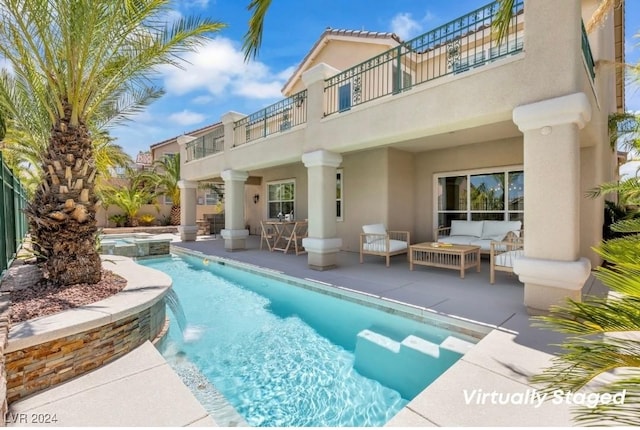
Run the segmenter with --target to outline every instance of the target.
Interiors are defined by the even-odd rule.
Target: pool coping
[[[350,301],[361,305],[371,307],[385,312],[420,321],[464,335],[473,339],[476,343],[498,327],[496,326],[437,311],[429,308],[411,304],[373,294],[366,293],[342,286],[309,278],[300,278],[288,275],[280,271],[223,257],[210,255],[180,247],[172,243],[170,252],[177,255],[185,255],[193,257],[202,258],[205,266],[212,262],[218,264],[226,265],[300,287]],[[151,258],[159,256],[151,256],[143,258]]]

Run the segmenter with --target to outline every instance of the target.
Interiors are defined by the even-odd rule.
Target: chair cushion
[[[502,241],[505,237],[510,231],[514,231],[519,233],[522,225],[522,221],[497,221],[485,220],[484,223],[481,235],[481,239],[488,239],[498,241]]]
[[[474,236],[477,238],[481,237],[483,228],[484,221],[467,221],[453,220],[451,224],[450,236]]]
[[[364,233],[367,234],[385,235],[387,234],[385,225],[381,223],[380,224],[364,225],[362,227]],[[376,236],[366,236],[366,243],[370,243],[377,240],[380,240],[380,238]]]
[[[389,240],[389,250],[386,249],[386,240],[379,239],[371,242],[363,244],[363,250],[373,252],[395,252],[405,250],[407,250],[407,244],[405,241],[393,240]]]
[[[457,245],[470,245],[473,241],[478,240],[478,238],[474,236],[446,236],[438,239],[438,242],[443,243],[449,243]]]

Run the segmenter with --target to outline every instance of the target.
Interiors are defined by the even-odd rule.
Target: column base
[[[239,250],[246,250],[246,239],[249,235],[249,231],[245,229],[240,230],[236,230],[222,229],[221,234],[225,242],[224,246],[226,251],[232,252]]]
[[[582,289],[590,274],[591,265],[589,259],[581,258],[576,261],[561,261],[520,257],[514,263],[514,271],[519,277],[520,281],[525,283],[524,302],[529,314],[534,315],[548,314],[550,306],[564,303],[567,298],[576,301],[581,301]]]
[[[308,255],[308,267],[313,270],[318,270],[320,271],[329,270],[337,267],[337,255],[342,245],[342,239],[338,238],[321,239],[317,238],[303,238],[303,245]]]
[[[198,229],[198,225],[182,225],[178,226],[178,231],[180,235],[181,240],[184,241],[195,241],[197,236]]]

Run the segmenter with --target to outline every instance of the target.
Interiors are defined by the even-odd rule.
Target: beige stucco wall
[[[387,227],[391,230],[407,230],[413,235],[415,216],[415,187],[416,185],[414,167],[414,154],[404,151],[393,149],[387,150],[388,178],[388,223]]]
[[[387,151],[386,147],[372,150],[351,153],[343,155],[343,161],[341,166],[343,170],[343,193],[344,197],[343,210],[343,221],[337,222],[337,235],[343,239],[343,250],[358,251],[359,243],[359,235],[362,230],[362,225],[378,223],[388,224],[388,200],[389,196],[387,179],[389,170]]]
[[[245,216],[246,224],[249,225],[250,234],[259,234],[260,220],[267,220],[267,208],[268,200],[267,187],[269,182],[287,180],[291,179],[295,180],[295,204],[294,215],[296,219],[303,219],[308,218],[308,212],[307,173],[306,169],[302,163],[295,163],[268,169],[264,169],[249,171],[250,175],[262,178],[261,185],[245,185]],[[254,204],[253,196],[258,193],[260,197],[258,204]]]
[[[511,139],[420,153],[415,158],[415,229],[415,235],[411,240],[416,243],[433,240],[434,218],[434,210],[433,206],[434,196],[434,174],[438,173],[506,166],[523,165],[523,149],[521,137]],[[527,177],[525,172],[525,181],[536,179]],[[525,212],[528,205],[533,204],[525,201]]]
[[[99,227],[116,227],[109,219],[110,216],[123,213],[116,205],[111,205],[106,209],[102,206],[98,207],[96,215],[97,226]],[[156,220],[160,220],[164,217],[168,217],[170,213],[170,206],[166,205],[158,205],[157,207],[153,205],[143,205],[138,215],[150,214],[156,217]]]
[[[153,161],[161,159],[163,155],[168,154],[179,154],[179,146],[176,139],[176,141],[170,142],[166,144],[159,146],[155,148],[151,148],[152,157]]]

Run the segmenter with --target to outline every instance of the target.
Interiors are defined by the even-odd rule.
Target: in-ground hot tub
[[[111,255],[118,255],[130,257],[159,256],[169,254],[171,238],[164,237],[160,237],[147,233],[127,233],[125,234],[109,234],[100,236],[100,254]]]

